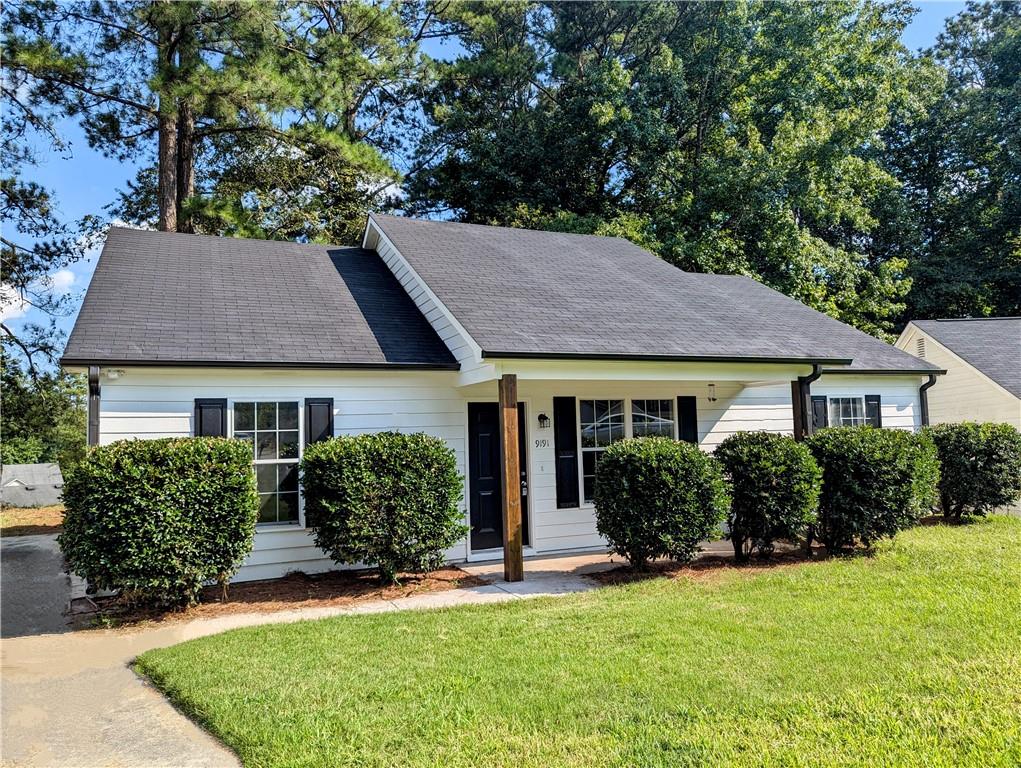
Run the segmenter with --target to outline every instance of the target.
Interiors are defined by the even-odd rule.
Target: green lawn
[[[441,611],[364,616],[240,630],[144,654],[137,665],[180,705],[235,749],[248,766],[554,766],[822,765],[1013,766],[1021,765],[1021,519],[1000,517],[969,526],[917,528],[882,546],[875,557],[840,560],[764,571],[728,571],[700,581],[662,579],[565,598]]]

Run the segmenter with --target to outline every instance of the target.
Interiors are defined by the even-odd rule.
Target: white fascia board
[[[521,379],[551,380],[690,381],[730,381],[741,382],[754,381],[763,383],[789,382],[812,372],[812,365],[755,363],[660,361],[540,360],[503,359],[494,361],[503,373],[514,373]]]
[[[386,235],[370,215],[363,238],[363,247],[369,248],[368,243],[372,243],[371,250],[376,250],[380,241],[384,242],[390,246],[397,255],[401,263],[423,289],[427,296],[433,301],[444,317],[465,340],[472,349],[474,357],[478,362],[482,363],[482,350],[480,346],[434,292],[427,283],[410,264],[393,242]]]

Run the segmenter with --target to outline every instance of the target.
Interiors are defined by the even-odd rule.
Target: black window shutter
[[[811,396],[811,404],[812,414],[811,412],[813,430],[820,429],[828,426],[827,413],[827,400],[826,396]]]
[[[577,434],[577,418],[576,401],[574,397],[553,397],[555,463],[557,503],[557,508],[573,508],[579,506],[578,439]]]
[[[881,406],[881,395],[864,395],[865,411],[867,423],[875,427],[882,427]]]
[[[333,406],[334,402],[332,398],[305,398],[305,445],[333,438],[334,429]]]
[[[678,416],[678,434],[680,440],[698,445],[697,404],[697,400],[695,396],[678,396],[677,400]]]
[[[227,399],[195,399],[195,406],[194,431],[195,436],[216,437],[226,437],[226,421]]]

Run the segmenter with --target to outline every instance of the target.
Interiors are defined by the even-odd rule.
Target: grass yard
[[[143,654],[137,665],[181,706],[236,750],[247,766],[628,766],[807,765],[1018,766],[1021,762],[1021,519],[999,517],[967,527],[919,527],[882,546],[876,556],[753,571],[726,569],[711,577],[652,580],[565,598],[417,613],[394,613],[245,629]]]
[[[62,530],[64,511],[63,504],[52,506],[26,508],[10,507],[4,507],[0,512],[0,535],[8,536],[32,535],[58,533]]]

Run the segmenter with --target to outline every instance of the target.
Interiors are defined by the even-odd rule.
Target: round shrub
[[[729,437],[720,444],[715,453],[731,482],[733,499],[728,520],[728,537],[733,544],[736,559],[744,561],[757,549],[761,556],[771,554],[776,540],[790,540],[802,537],[816,518],[816,509],[821,487],[821,471],[809,448],[788,436],[765,432],[740,432]]]
[[[867,547],[882,537],[890,536],[916,523],[935,504],[939,474],[939,464],[934,444],[927,436],[899,430],[861,426],[823,429],[806,441],[823,472],[823,486],[818,509],[817,538],[832,552],[848,548],[857,541]]]
[[[611,444],[599,458],[594,497],[598,532],[609,540],[611,551],[624,556],[635,568],[644,568],[653,558],[666,557],[683,562],[690,561],[698,550],[698,544],[716,533],[726,514],[730,501],[727,485],[719,462],[693,445],[664,438],[657,437],[624,440]]]
[[[1011,504],[1021,498],[1021,432],[1009,424],[967,422],[956,424],[944,424],[928,427],[925,431],[935,443],[941,465],[939,489],[942,512],[949,519],[960,520],[963,516],[982,515],[1001,506]]]
[[[399,572],[424,572],[441,566],[445,551],[467,533],[459,506],[463,487],[454,455],[442,440],[422,434],[388,432],[330,439],[308,447],[302,461],[307,524],[313,529],[316,544],[337,563],[376,565],[384,583],[395,583]]]
[[[215,579],[224,585],[251,550],[257,517],[257,499],[250,449],[242,442],[218,437],[124,441],[91,449],[66,478],[63,493],[65,508],[64,529],[58,542],[71,570],[99,589],[121,590],[140,602],[163,605],[193,604],[203,584]]]

